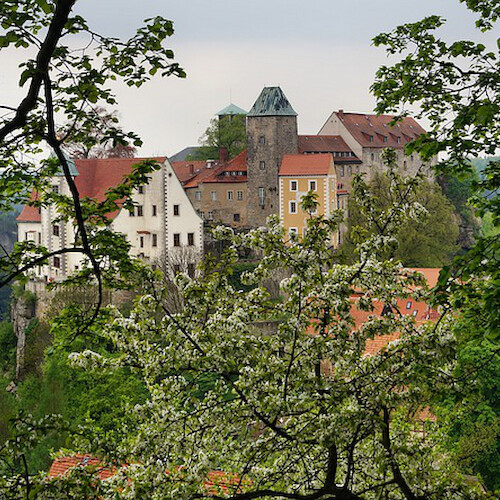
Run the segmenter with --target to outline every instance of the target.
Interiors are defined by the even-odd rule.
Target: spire
[[[294,110],[286,97],[280,87],[265,87],[257,99],[247,116],[297,116],[297,114]]]

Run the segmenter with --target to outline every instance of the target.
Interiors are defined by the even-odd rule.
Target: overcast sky
[[[401,23],[416,21],[427,15],[438,14],[449,20],[443,35],[450,39],[477,38],[479,33],[474,28],[474,19],[457,0],[165,0],[78,0],[78,12],[85,16],[94,30],[111,36],[129,37],[145,18],[160,15],[174,21],[175,33],[168,43],[175,52],[176,59],[187,72],[187,79],[155,79],[140,89],[130,89],[123,86],[116,86],[123,127],[137,131],[145,142],[140,152],[144,155],[163,154],[171,155],[188,145],[195,145],[215,113],[232,102],[246,110],[250,109],[264,85],[280,85],[298,114],[300,133],[316,133],[332,111],[340,108],[351,111],[371,111],[375,103],[369,92],[376,69],[387,61],[383,49],[371,47],[371,39],[380,32],[389,30]],[[11,103],[22,95],[17,88],[16,55],[11,51],[0,56],[0,95]]]

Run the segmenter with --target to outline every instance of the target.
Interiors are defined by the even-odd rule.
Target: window
[[[142,205],[138,205],[137,208],[137,216],[143,216],[143,207]]]
[[[228,190],[227,193],[227,199],[229,200],[233,200],[233,192],[232,190]]]
[[[289,230],[289,236],[293,236],[298,234],[298,231],[296,227],[290,227]]]
[[[371,161],[374,161],[375,157],[375,154],[373,153],[371,153]]]
[[[53,193],[58,194],[59,192],[59,186],[57,185],[53,185],[52,188]]]
[[[135,208],[133,207],[129,212],[129,216],[132,217],[136,216],[135,215]]]
[[[266,142],[265,136],[261,135],[259,138],[259,144],[260,144],[264,145]]]
[[[200,214],[200,218],[201,216],[202,220],[205,220],[205,215],[204,211],[201,211]]]
[[[388,137],[387,136],[383,136],[383,142],[386,143],[388,142]]]
[[[243,201],[243,191],[237,191],[237,200],[241,201],[242,199]]]
[[[187,272],[189,277],[194,278],[195,274],[195,264],[193,263],[188,263],[187,268]]]
[[[360,172],[360,168],[358,164],[355,168],[356,174],[359,174]]]
[[[195,194],[195,199],[196,201],[200,201],[201,199],[201,191],[196,191]]]
[[[406,170],[407,166],[407,162],[405,159],[403,162],[403,166]]]
[[[180,214],[180,206],[178,204],[174,204],[173,207],[173,215],[175,216],[179,216]]]
[[[211,220],[209,221],[213,220],[213,213],[214,212],[210,211],[208,213],[208,220]]]
[[[295,180],[290,180],[290,191],[297,191],[298,187],[298,182]]]
[[[41,244],[41,232],[38,232],[38,244]]]
[[[258,188],[259,206],[264,207],[265,205],[265,189],[264,187],[260,187]]]
[[[190,246],[194,246],[194,233],[190,232],[192,233],[188,233],[188,245]]]
[[[152,234],[152,247],[157,247],[157,234]]]
[[[309,180],[309,191],[316,191],[317,187],[317,184],[315,180]]]
[[[412,313],[414,317],[416,317],[418,312],[417,310],[414,310]]]
[[[352,174],[352,166],[348,166],[348,175],[351,176]]]
[[[174,233],[173,235],[173,239],[174,247],[180,247],[180,233]]]
[[[402,143],[401,142],[401,137],[399,136],[398,135],[396,139],[398,144]]]
[[[138,193],[140,194],[144,194],[144,186],[139,186],[138,189]]]
[[[144,238],[142,235],[140,238],[140,248],[144,248]]]
[[[266,167],[265,162],[266,161],[260,161],[259,164],[259,169],[261,170],[265,170]]]
[[[408,301],[406,305],[406,309],[408,310],[411,309],[412,305],[412,301]]]
[[[235,213],[233,216],[233,221],[236,222],[240,222],[240,215],[239,213]]]
[[[373,135],[369,135],[369,142],[373,142],[374,140],[374,139]]]
[[[216,191],[211,191],[211,199],[212,201],[216,201],[217,199],[217,195]]]
[[[178,264],[174,264],[173,268],[174,272],[174,274],[179,274],[181,271],[181,266]]]
[[[52,228],[52,234],[57,237],[60,236],[60,229],[59,225],[53,225]]]
[[[53,266],[56,268],[60,268],[61,266],[61,261],[60,257],[56,256],[53,259]]]
[[[342,178],[345,174],[345,170],[343,165],[341,166],[340,167],[340,175]]]
[[[289,204],[289,213],[292,214],[296,214],[297,212],[297,205],[296,201],[290,201]]]
[[[157,207],[156,205],[152,205],[152,216],[157,216]]]
[[[410,159],[413,163],[414,158],[413,154],[412,156],[411,154]]]

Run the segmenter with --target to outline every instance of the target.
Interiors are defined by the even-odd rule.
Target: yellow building
[[[306,233],[308,213],[304,212],[301,207],[302,197],[311,191],[316,193],[318,205],[317,210],[317,215],[328,215],[338,208],[337,191],[337,182],[334,162],[332,154],[317,154],[299,155],[284,155],[279,172],[280,205],[279,210],[281,220],[288,233],[296,233],[302,236]]]

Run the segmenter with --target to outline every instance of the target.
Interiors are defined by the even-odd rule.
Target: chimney
[[[227,162],[228,160],[228,149],[225,147],[220,147],[219,150],[219,160],[220,164],[223,164]]]

